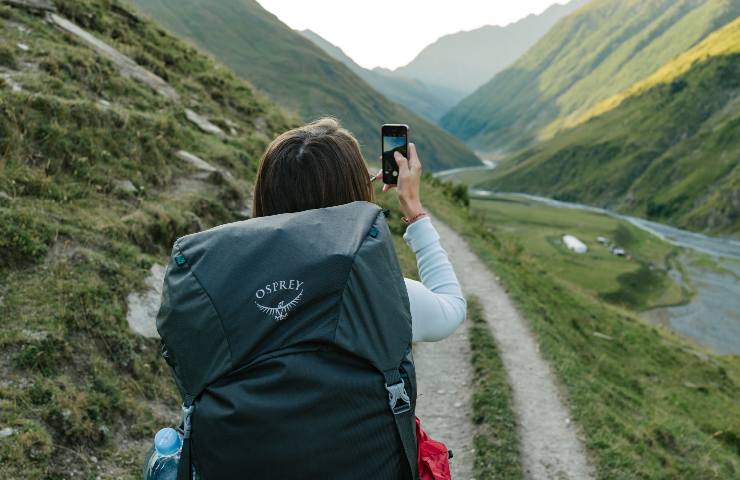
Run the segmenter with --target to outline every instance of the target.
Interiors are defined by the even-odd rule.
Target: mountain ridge
[[[575,127],[519,153],[493,173],[493,178],[485,185],[500,190],[529,192],[565,200],[598,205],[691,229],[740,236],[740,138],[737,134],[740,128],[740,18],[713,33],[696,46],[661,67],[651,76],[616,97],[620,101]]]
[[[447,113],[440,122],[444,127],[476,148],[485,151],[512,152],[533,144],[542,139],[543,129],[565,117],[587,109],[653,73],[659,67],[693,46],[714,31],[740,15],[740,4],[731,0],[710,0],[703,2],[692,0],[651,0],[642,2],[611,0],[595,0],[560,21],[513,65],[502,71]]]
[[[375,89],[394,101],[405,106],[427,120],[436,123],[444,113],[457,103],[463,95],[441,87],[431,86],[421,80],[400,76],[395,76],[385,69],[376,68],[371,70],[363,68],[355,62],[339,47],[331,43],[308,28],[299,33],[321,48],[329,55],[341,62]]]
[[[390,71],[391,75],[414,78],[422,80],[434,79],[435,84],[459,92],[458,101],[492,78],[499,71],[514,61],[539,39],[558,20],[585,4],[589,0],[573,0],[565,3],[555,3],[539,14],[532,14],[503,26],[491,25],[444,35],[426,47],[409,63]],[[508,47],[499,49],[494,56],[488,47],[492,45]]]
[[[276,16],[265,10],[255,0],[223,0],[207,4],[202,0],[154,1],[134,0],[137,7],[216,57],[273,99],[308,120],[329,114],[337,117],[359,140],[365,157],[371,165],[376,163],[380,147],[380,126],[384,123],[408,123],[411,127],[411,137],[419,146],[420,153],[428,169],[433,170],[478,164],[479,160],[471,150],[455,137],[378,93],[345,65],[330,56],[312,42],[282,23]],[[274,75],[277,70],[284,75]]]

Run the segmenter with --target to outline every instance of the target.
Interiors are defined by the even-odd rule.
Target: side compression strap
[[[417,443],[415,429],[415,419],[410,399],[405,388],[405,383],[398,368],[382,372],[385,379],[385,387],[388,392],[389,406],[392,412],[397,431],[400,437],[412,478],[414,480],[418,479],[418,464]]]
[[[186,397],[185,402],[182,407],[182,418],[183,442],[181,450],[181,454],[178,466],[177,476],[177,480],[192,480],[191,438],[192,420],[192,416],[195,406],[190,397]]]

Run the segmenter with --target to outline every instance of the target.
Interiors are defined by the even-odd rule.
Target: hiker
[[[165,279],[162,304],[157,320],[163,355],[171,367],[183,399],[183,442],[178,479],[190,478],[193,465],[201,478],[298,479],[414,479],[419,477],[415,411],[416,383],[411,353],[411,341],[438,341],[448,336],[465,320],[466,304],[458,280],[420,199],[421,163],[414,144],[409,144],[408,159],[396,152],[399,171],[397,186],[383,186],[383,192],[396,188],[407,225],[403,239],[415,253],[421,282],[402,277],[384,212],[374,203],[373,181],[381,175],[369,176],[357,140],[333,119],[325,118],[279,135],[267,149],[259,167],[255,186],[252,218],[180,238],[175,243]]]

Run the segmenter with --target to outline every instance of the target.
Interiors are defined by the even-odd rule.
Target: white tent
[[[587,252],[588,250],[587,246],[584,243],[574,236],[570,235],[563,235],[562,239],[566,247],[570,250],[576,253],[582,254]]]

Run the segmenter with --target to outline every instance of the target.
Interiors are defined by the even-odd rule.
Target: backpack
[[[193,464],[200,479],[242,478],[255,479],[363,479],[416,480],[418,476],[415,424],[416,382],[411,353],[411,319],[408,296],[385,215],[376,204],[355,201],[346,205],[250,219],[182,237],[175,242],[165,278],[157,325],[162,341],[162,354],[170,366],[183,400],[183,446],[178,479],[190,479]]]

